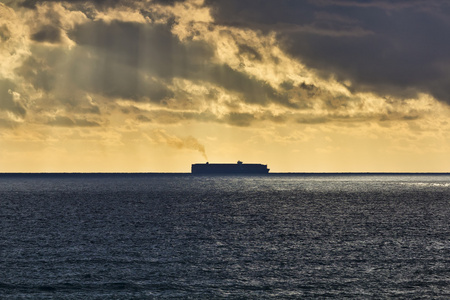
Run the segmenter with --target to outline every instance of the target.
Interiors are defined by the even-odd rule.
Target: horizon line
[[[366,172],[352,171],[350,172],[344,171],[342,172],[271,172],[264,174],[211,174],[199,175],[202,176],[207,176],[211,175],[215,176],[219,175],[238,175],[249,176],[286,175],[428,175],[450,175],[450,171],[448,172],[404,172],[400,171],[396,172],[388,172],[378,171],[374,172],[370,171]],[[194,175],[198,176],[197,174],[193,174],[190,172],[65,172],[52,171],[48,172],[0,172],[0,175],[47,175],[78,175],[76,174],[83,175],[87,174],[98,175],[115,175],[113,174],[122,175],[134,175],[132,174],[139,175],[165,175],[163,174],[171,175],[169,174],[178,175]]]

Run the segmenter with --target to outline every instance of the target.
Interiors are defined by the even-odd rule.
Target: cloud
[[[44,60],[38,59],[40,57],[36,56],[37,57],[29,57],[25,60],[21,66],[16,69],[16,74],[20,75],[29,82],[33,84],[36,89],[40,89],[48,92],[52,90],[55,86],[56,75],[53,71],[51,67]]]
[[[158,103],[164,99],[172,96],[172,92],[167,88],[165,84],[130,66],[114,58],[113,54],[98,53],[86,48],[76,47],[70,50],[60,49],[46,49],[35,47],[33,51],[33,56],[29,58],[16,70],[17,74],[33,84],[35,88],[55,95],[62,99],[66,97],[67,90],[91,92],[114,98],[123,98],[138,101],[151,101]]]
[[[450,103],[448,83],[450,79],[448,68],[450,60],[450,41],[441,37],[448,35],[450,28],[448,20],[450,13],[450,5],[444,1],[431,1],[425,0],[407,1],[287,1],[231,0],[227,1],[213,0],[207,2],[213,9],[213,15],[217,23],[240,28],[248,28],[265,32],[275,32],[284,50],[298,59],[308,67],[316,69],[324,79],[334,75],[339,81],[352,81],[352,92],[368,91],[382,95],[392,95],[400,97],[409,97],[421,92],[429,93],[443,102]]]
[[[149,4],[157,4],[165,6],[172,6],[186,0],[2,0],[6,1],[8,5],[18,5],[30,9],[36,9],[40,5],[48,3],[69,3],[72,5],[80,4],[85,5],[94,5],[98,9],[104,10],[109,8],[120,7],[131,7],[136,6],[142,3]],[[13,2],[9,4],[8,2]]]
[[[26,110],[24,106],[18,102],[15,98],[15,92],[16,86],[11,80],[7,79],[0,79],[0,110],[8,111],[19,117],[23,118],[26,114]]]
[[[0,128],[4,128],[9,129],[15,128],[17,127],[19,123],[15,122],[14,121],[2,118],[0,118]]]
[[[169,26],[156,24],[143,24],[131,22],[112,21],[107,23],[102,21],[94,21],[77,26],[75,29],[69,32],[69,36],[80,46],[93,47],[93,50],[101,52],[109,59],[129,65],[137,69],[146,70],[157,76],[170,78],[174,76],[186,76],[186,72],[193,72],[197,71],[211,58],[213,54],[210,48],[206,43],[195,41],[188,41],[183,43],[175,36],[171,32]]]
[[[301,117],[297,119],[296,122],[302,124],[320,124],[330,122],[330,119],[326,117]]]
[[[229,1],[207,1],[204,6],[198,1],[188,1],[182,5],[175,0],[165,6],[159,1],[146,2],[132,1],[94,1],[95,7],[84,1],[59,2],[55,1],[35,1],[37,10],[20,9],[20,14],[29,16],[29,30],[23,30],[27,56],[10,77],[12,82],[32,95],[29,106],[15,100],[19,108],[70,117],[52,119],[47,124],[55,126],[89,126],[80,120],[89,120],[94,114],[104,125],[107,119],[126,120],[136,116],[136,123],[180,124],[184,122],[213,122],[238,126],[251,126],[257,122],[296,123],[312,124],[344,120],[381,119],[391,107],[386,98],[416,98],[419,92],[433,91],[433,95],[445,96],[449,88],[444,83],[446,79],[438,74],[417,72],[418,66],[409,63],[409,59],[383,52],[390,41],[387,30],[377,23],[376,18],[389,18],[379,15],[383,8],[331,4],[325,1],[319,3],[311,1]],[[407,119],[423,116],[424,110],[412,115],[395,106],[392,110]],[[441,64],[440,69],[435,66],[424,67],[423,72],[434,68],[445,74],[446,66]],[[6,39],[12,27],[8,24],[0,28]],[[191,18],[197,13],[202,15],[200,22]],[[387,66],[380,62],[381,56],[388,62]],[[403,43],[397,46],[407,53]],[[393,13],[399,13],[408,8],[400,8]],[[415,7],[415,15],[423,13]],[[374,106],[367,105],[373,97]],[[113,114],[128,114],[116,118]],[[209,7],[215,20],[209,16]],[[132,104],[122,107],[124,101]]]
[[[79,2],[81,3],[85,3],[89,2],[101,7],[106,7],[119,5],[123,3],[127,3],[127,0],[74,0],[69,0],[68,2],[75,3]],[[20,3],[21,6],[34,9],[39,4],[51,2],[65,2],[67,1],[61,0],[22,0]]]
[[[244,127],[250,126],[253,121],[255,120],[255,116],[253,114],[249,113],[238,113],[232,112],[226,116],[226,121],[232,125]]]
[[[8,26],[6,24],[2,24],[4,25],[0,26],[0,41],[5,42],[10,39],[11,35],[11,31],[10,33]]]
[[[64,116],[57,116],[47,122],[47,125],[61,127],[98,127],[101,125],[100,124],[94,121],[90,121],[85,119],[81,119],[75,118],[74,119]]]
[[[142,72],[158,77],[169,82],[174,78],[183,78],[196,81],[204,81],[212,83],[229,91],[239,93],[245,102],[263,105],[274,102],[291,107],[296,107],[293,103],[289,102],[288,96],[276,90],[268,83],[232,68],[228,65],[214,62],[214,51],[207,43],[200,41],[181,41],[171,33],[170,28],[165,25],[154,25],[115,21],[108,23],[97,21],[78,25],[69,35],[79,46],[91,47],[112,66],[121,64],[121,69],[128,67],[132,70],[138,70],[135,76]],[[139,83],[139,79],[128,74],[127,78],[134,78],[128,81],[125,79],[124,86],[130,87],[133,91],[145,86],[151,87],[151,84]],[[241,46],[239,50],[251,55],[255,59],[260,59],[257,52],[249,46]],[[158,96],[154,97],[158,101],[171,96],[170,92],[164,92],[160,85]],[[135,99],[138,98],[125,94],[117,96]],[[107,72],[102,77],[113,76],[112,70]],[[158,90],[157,86],[150,88],[145,92]],[[115,73],[124,74],[124,70]]]
[[[376,8],[388,11],[393,10],[398,10],[408,8],[426,8],[432,6],[438,5],[444,1],[436,0],[438,1],[430,0],[426,1],[422,0],[388,0],[382,1],[372,0],[368,1],[348,0],[316,0],[315,3],[316,5],[325,6],[336,6],[349,7],[372,8]]]
[[[250,60],[254,60],[261,61],[262,59],[262,57],[260,53],[254,48],[248,45],[244,44],[240,44],[238,45],[239,53],[237,54],[242,55],[246,55]]]
[[[137,117],[136,115],[136,120],[139,120],[137,121],[144,123],[149,122],[153,121],[152,120],[144,115],[138,115]]]
[[[65,110],[72,113],[85,115],[89,114],[96,115],[101,115],[101,109],[91,96],[87,95],[83,95],[79,93],[73,93],[72,95],[68,95],[65,97],[60,99],[65,105]]]
[[[184,2],[187,0],[153,0],[153,3],[157,3],[163,5],[176,5],[174,4]]]
[[[152,122],[162,124],[176,124],[190,121],[205,122],[215,122],[222,123],[223,121],[220,117],[216,115],[209,111],[196,112],[188,111],[175,111],[163,109],[157,109],[145,112],[138,110],[138,114],[134,117],[137,121],[143,123]]]
[[[40,42],[58,43],[62,41],[62,34],[60,29],[55,26],[50,25],[46,25],[44,26],[43,26],[36,32],[31,35],[31,39],[35,41]]]

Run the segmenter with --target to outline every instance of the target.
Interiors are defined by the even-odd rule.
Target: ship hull
[[[245,164],[240,162],[237,164],[208,164],[210,163],[202,164],[193,164],[191,170],[192,174],[205,174],[209,175],[214,174],[228,175],[241,174],[268,174],[269,170],[266,165],[258,164]]]

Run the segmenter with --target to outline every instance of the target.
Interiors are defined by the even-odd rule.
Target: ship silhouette
[[[243,163],[242,161],[238,161],[236,164],[226,163],[209,163],[209,162],[202,164],[203,163],[192,164],[191,169],[191,174],[268,174],[269,170],[266,165],[260,164],[253,164]]]

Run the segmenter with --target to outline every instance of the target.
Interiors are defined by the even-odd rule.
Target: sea
[[[196,176],[189,174],[0,174],[0,299],[450,299],[450,174],[271,174],[264,176]]]

